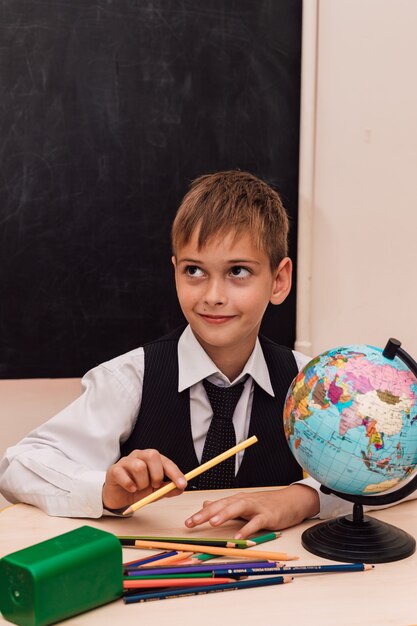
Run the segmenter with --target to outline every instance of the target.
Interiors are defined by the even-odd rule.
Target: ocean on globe
[[[417,461],[417,379],[404,362],[397,356],[392,360],[385,357],[381,349],[366,345],[351,345],[330,350],[313,359],[302,369],[294,380],[287,395],[284,411],[284,423],[287,440],[296,459],[306,472],[328,488],[351,495],[371,495],[395,488],[414,471]]]

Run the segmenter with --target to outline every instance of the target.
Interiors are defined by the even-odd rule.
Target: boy
[[[314,481],[292,484],[302,478],[302,472],[286,445],[281,419],[286,392],[293,378],[308,359],[257,335],[267,304],[280,305],[290,292],[292,265],[287,255],[288,217],[277,193],[253,175],[238,171],[226,171],[198,178],[185,196],[176,216],[172,231],[173,261],[178,298],[188,325],[185,329],[107,362],[88,372],[83,379],[84,392],[75,402],[8,450],[0,465],[0,491],[12,502],[21,501],[36,505],[52,515],[84,517],[98,517],[109,512],[118,514],[129,505],[160,487],[165,479],[174,481],[180,494],[187,486],[184,474],[199,464],[207,453],[204,449],[213,413],[209,399],[209,389],[235,387],[237,404],[233,416],[234,435],[238,442],[255,433],[260,441],[235,458],[231,482],[219,486],[248,487],[291,484],[282,490],[239,495],[206,506],[186,522],[189,528],[207,520],[215,526],[232,517],[240,516],[250,520],[241,530],[241,536],[247,536],[261,528],[285,528],[319,513],[318,485]],[[198,478],[192,488],[208,488]]]

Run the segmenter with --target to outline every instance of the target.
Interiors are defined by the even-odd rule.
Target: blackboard
[[[0,128],[0,378],[81,376],[90,367],[157,337],[184,321],[176,300],[170,256],[170,227],[175,211],[192,178],[205,173],[232,168],[252,171],[279,190],[292,219],[291,254],[296,254],[301,34],[301,0],[2,0],[0,7]],[[263,327],[264,332],[281,343],[293,346],[295,330],[295,288],[285,305],[268,310]]]

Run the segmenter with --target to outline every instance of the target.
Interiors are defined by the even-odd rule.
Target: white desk
[[[417,553],[405,560],[377,565],[373,571],[299,576],[290,584],[158,601],[138,604],[126,605],[120,600],[67,620],[65,624],[112,626],[116,624],[150,626],[188,626],[192,624],[200,626],[255,626],[260,623],[271,625],[322,626],[355,625],[378,626],[408,626],[417,624]],[[0,515],[0,557],[86,524],[119,534],[230,536],[240,524],[232,522],[228,528],[210,529],[204,526],[189,532],[182,523],[191,513],[197,510],[205,496],[202,492],[187,492],[178,497],[163,499],[139,511],[131,518],[103,518],[99,520],[72,519],[51,517],[32,507],[20,504],[4,509]],[[280,539],[255,547],[259,549],[282,551],[299,555],[298,564],[323,564],[328,562],[305,551],[300,544],[301,532],[313,522],[307,522],[300,526],[284,531]],[[371,514],[376,517],[398,526],[412,534],[417,535],[417,500]],[[149,551],[124,549],[124,561],[151,555]],[[210,500],[220,496],[221,492],[210,493]],[[9,624],[0,616],[0,623]]]

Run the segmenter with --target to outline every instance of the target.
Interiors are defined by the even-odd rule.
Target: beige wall
[[[303,67],[304,79],[300,200],[305,220],[301,224],[299,302],[297,338],[298,347],[314,355],[326,349],[348,343],[367,343],[383,347],[390,336],[398,338],[406,350],[417,359],[417,282],[415,278],[415,250],[417,246],[417,83],[416,79],[417,39],[417,1],[411,0],[305,0]]]
[[[32,380],[0,380],[0,456],[2,456],[5,449],[15,443],[37,425],[42,423],[54,415],[78,396],[81,392],[80,379],[36,379]],[[0,508],[7,503],[0,494]]]

